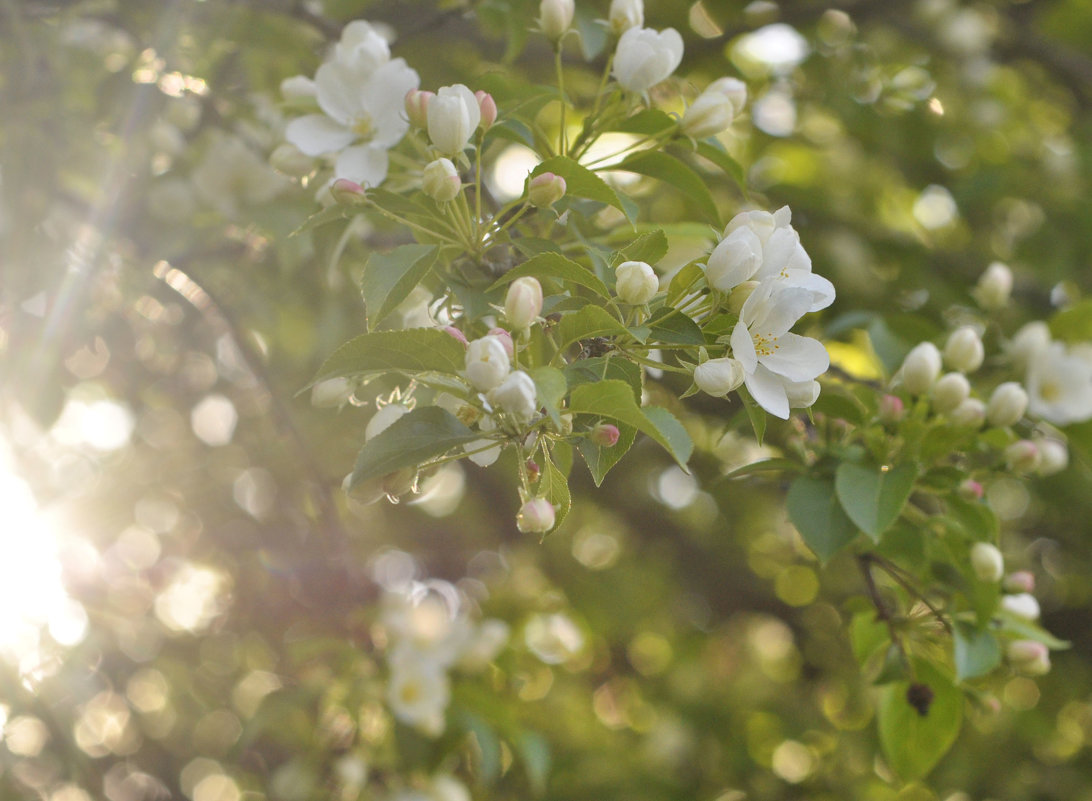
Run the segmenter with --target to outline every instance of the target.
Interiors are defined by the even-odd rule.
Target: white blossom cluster
[[[787,420],[791,408],[805,408],[813,404],[821,391],[816,378],[829,368],[829,357],[821,342],[789,331],[805,314],[827,308],[836,297],[832,283],[813,272],[811,260],[801,244],[797,231],[792,227],[789,207],[784,207],[775,212],[747,211],[736,215],[725,228],[722,237],[705,264],[705,278],[711,290],[726,298],[730,309],[738,309],[739,318],[729,338],[731,355],[704,361],[696,367],[693,380],[698,389],[721,398],[744,384],[756,402],[771,414]]]

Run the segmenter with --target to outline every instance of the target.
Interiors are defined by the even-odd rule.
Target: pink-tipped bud
[[[539,466],[535,461],[528,459],[525,466],[528,476],[529,481],[533,482],[537,481],[541,473],[541,470]]]
[[[554,527],[556,519],[556,512],[554,507],[544,496],[530,500],[523,504],[517,515],[517,528],[524,533],[545,533]]]
[[[1036,584],[1034,575],[1028,571],[1016,571],[1004,577],[1003,584],[1003,588],[1006,592],[1013,593],[1033,593]]]
[[[366,198],[366,191],[361,185],[346,178],[338,178],[331,184],[330,191],[331,195],[337,203],[345,205],[357,205],[363,203]]]
[[[562,177],[550,172],[545,172],[531,179],[527,192],[529,202],[534,206],[539,208],[550,207],[564,196],[567,190],[566,182]]]
[[[495,121],[498,115],[498,109],[495,101],[491,95],[483,90],[479,90],[474,93],[477,98],[481,115],[480,122],[480,128],[484,131],[489,129]]]
[[[423,129],[427,127],[428,121],[427,112],[430,101],[435,97],[435,93],[412,88],[405,96],[405,110],[412,127]]]
[[[968,501],[978,501],[983,497],[984,491],[982,484],[972,479],[966,479],[960,485],[958,491],[961,498]]]
[[[887,394],[880,398],[878,406],[878,416],[881,421],[885,423],[897,423],[904,417],[905,411],[905,406],[901,398],[895,395]]]
[[[442,328],[443,331],[451,336],[462,344],[464,348],[468,347],[468,341],[464,333],[454,326],[449,325]]]
[[[512,358],[514,354],[514,344],[511,334],[505,329],[497,327],[489,330],[488,335],[498,338],[503,346],[509,357]]]
[[[591,441],[600,446],[608,448],[614,446],[618,441],[620,434],[619,430],[616,425],[605,423],[600,423],[591,431],[590,436]]]
[[[1010,664],[1016,671],[1026,675],[1037,676],[1046,674],[1050,669],[1049,649],[1042,643],[1031,640],[1016,640],[1009,643],[1006,650],[1006,655]]]
[[[1019,473],[1030,473],[1037,469],[1042,458],[1037,445],[1029,439],[1015,441],[1005,449],[1005,459],[1010,470]]]

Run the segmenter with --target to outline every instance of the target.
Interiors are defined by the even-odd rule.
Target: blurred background
[[[597,489],[578,465],[570,520],[542,544],[515,531],[516,499],[504,460],[488,470],[453,464],[429,479],[414,500],[349,509],[339,488],[361,444],[369,407],[318,408],[305,388],[334,347],[363,330],[363,307],[353,284],[370,249],[395,245],[403,234],[373,219],[289,236],[316,209],[315,188],[269,166],[285,126],[280,81],[313,71],[349,19],[381,23],[428,90],[498,71],[549,84],[553,58],[545,39],[528,34],[538,3],[332,0],[4,0],[0,5],[0,616],[0,798],[90,801],[376,798],[441,769],[460,777],[476,799],[948,799],[1092,799],[1091,423],[1069,427],[1072,469],[1051,479],[1004,480],[989,487],[1010,566],[1034,572],[1047,628],[1073,643],[1041,680],[998,675],[928,785],[900,789],[877,758],[872,689],[851,653],[846,626],[864,591],[850,559],[820,569],[787,520],[776,479],[722,480],[730,469],[775,451],[792,426],[774,427],[760,450],[738,408],[696,397],[684,420],[697,445],[692,477],[645,441]],[[722,139],[745,170],[755,207],[789,206],[815,268],[838,287],[838,301],[815,326],[842,367],[879,381],[911,345],[958,321],[976,277],[995,259],[1016,272],[1015,303],[999,314],[1006,331],[1066,308],[1091,340],[1092,5],[1085,1],[649,2],[645,25],[678,28],[687,43],[683,63],[661,99],[669,112],[723,74],[744,78],[752,94],[747,117]],[[457,590],[471,609],[509,624],[511,643],[491,669],[455,685],[446,735],[436,742],[402,729],[383,708],[375,606],[383,593],[410,578]],[[518,147],[499,140],[490,182],[499,196],[520,191],[529,163]],[[575,39],[565,49],[567,87],[575,97],[593,95],[605,56],[586,61]],[[629,189],[658,224],[689,218],[686,198],[633,182]],[[708,231],[673,238],[668,261],[683,264],[712,242]],[[747,201],[729,182],[710,180],[724,216]],[[590,32],[609,4],[578,0],[580,26]]]

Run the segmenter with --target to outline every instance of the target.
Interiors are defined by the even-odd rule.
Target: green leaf
[[[545,252],[534,256],[506,273],[495,281],[486,291],[490,292],[513,281],[519,277],[530,276],[537,278],[555,278],[580,285],[590,289],[603,298],[608,298],[612,295],[606,285],[593,273],[588,269],[558,253]]]
[[[556,510],[555,524],[551,531],[555,530],[561,525],[571,508],[571,496],[566,476],[553,462],[547,449],[543,448],[544,467],[542,476],[541,491]]]
[[[677,120],[665,112],[658,109],[645,109],[612,125],[608,130],[626,133],[652,135],[669,129],[677,125]]]
[[[877,711],[877,716],[881,745],[888,763],[896,774],[905,781],[922,778],[929,773],[954,742],[961,728],[964,702],[962,692],[930,663],[916,660],[914,667],[918,682],[927,685],[934,695],[926,715],[922,716],[906,699],[910,682],[898,681],[882,689]]]
[[[321,226],[337,221],[347,219],[363,210],[359,207],[354,208],[338,204],[335,204],[311,215],[297,228],[291,232],[290,237],[294,237]]]
[[[875,541],[879,541],[880,536],[899,516],[913,488],[917,474],[917,465],[908,463],[885,469],[873,466],[844,462],[837,468],[835,479],[835,486],[838,499],[849,518]]]
[[[564,348],[573,343],[582,340],[596,337],[628,335],[628,330],[616,319],[602,307],[592,305],[588,305],[576,312],[564,315],[558,325],[559,348]]]
[[[575,360],[564,367],[564,372],[569,386],[574,387],[581,384],[598,382],[607,379],[624,380],[632,389],[634,399],[639,405],[642,389],[642,368],[627,359],[607,356]]]
[[[481,438],[481,434],[471,430],[449,412],[436,405],[413,409],[365,444],[359,453],[350,482],[350,486],[406,468],[414,468],[445,454],[454,448]]]
[[[632,224],[634,218],[631,205],[623,203],[618,193],[596,174],[572,159],[562,156],[555,156],[540,163],[532,172],[530,178],[546,172],[551,172],[565,179],[567,194],[585,198],[613,206],[627,215]]]
[[[653,407],[643,410],[634,399],[631,387],[624,381],[607,380],[596,383],[577,386],[571,393],[569,408],[573,413],[595,415],[624,423],[637,429],[654,440],[668,451],[684,470],[692,449],[692,443],[684,428],[667,410]]]
[[[1087,298],[1078,302],[1071,306],[1056,313],[1049,321],[1049,326],[1052,334],[1055,338],[1069,342],[1074,342],[1092,340],[1092,298]]]
[[[330,378],[393,371],[406,373],[433,372],[455,374],[464,368],[465,351],[462,345],[446,332],[437,329],[419,328],[396,331],[375,332],[361,335],[342,345],[323,363],[312,382],[316,383]]]
[[[757,443],[762,445],[767,425],[767,420],[766,411],[756,403],[744,387],[740,387],[737,392],[742,401],[753,430]]]
[[[679,159],[657,150],[646,150],[630,155],[621,162],[604,169],[630,171],[660,180],[673,186],[694,202],[708,220],[719,227],[720,218],[716,203],[705,181],[691,168]]]
[[[408,297],[410,293],[426,276],[434,263],[438,250],[434,245],[413,244],[400,246],[387,253],[373,253],[367,260],[360,282],[360,287],[365,301],[367,327],[371,330]]]
[[[565,375],[561,370],[547,366],[531,368],[527,371],[536,385],[537,400],[541,406],[545,407],[547,414],[556,425],[560,425],[559,408],[560,404],[568,390],[568,385]]]
[[[980,630],[964,622],[956,621],[953,632],[954,652],[957,680],[962,681],[987,674],[1001,663],[1001,649],[994,635],[988,631]]]
[[[663,309],[646,322],[651,336],[658,342],[669,344],[705,345],[706,341],[701,328],[687,315],[674,309]]]
[[[804,541],[822,562],[826,562],[857,536],[857,529],[839,505],[834,489],[834,482],[828,479],[800,475],[791,486],[786,499],[786,505],[790,520],[800,533]]]
[[[702,141],[697,144],[697,153],[712,162],[730,177],[741,187],[745,187],[745,172],[743,167],[725,151],[709,142]]]
[[[613,268],[626,261],[640,261],[653,265],[661,260],[666,254],[668,250],[668,241],[663,229],[657,229],[640,236],[630,244],[622,248],[613,255],[610,263]]]
[[[551,762],[551,755],[549,745],[545,738],[535,732],[525,731],[518,736],[514,743],[528,777],[529,784],[534,795],[540,797],[545,795]]]
[[[862,424],[864,420],[864,411],[856,399],[829,388],[825,388],[811,408],[814,413],[821,413],[831,418],[840,419],[858,425]]]
[[[502,750],[500,741],[492,727],[482,718],[465,709],[457,709],[455,715],[457,724],[471,734],[477,746],[477,750],[471,750],[473,764],[476,768],[476,777],[480,784],[487,786],[493,785],[501,773]]]
[[[586,5],[578,5],[575,10],[574,25],[579,34],[581,48],[585,61],[590,62],[598,57],[606,45],[608,36],[607,29],[598,18],[600,15]]]
[[[720,482],[733,480],[764,472],[798,472],[803,468],[799,462],[783,458],[765,458],[739,467],[722,476]]]
[[[1059,639],[1036,624],[1023,618],[1018,617],[1003,611],[1000,616],[1001,622],[1001,631],[1020,639],[1030,639],[1042,643],[1052,650],[1064,650],[1071,647],[1071,642]]]
[[[632,445],[636,436],[636,428],[618,423],[619,438],[615,445],[609,448],[600,446],[586,438],[578,441],[577,448],[583,457],[596,486],[600,486],[608,472],[615,466],[628,451]]]
[[[700,282],[704,281],[704,272],[697,262],[691,262],[678,271],[671,279],[667,292],[666,305],[674,307],[679,305],[683,298],[695,291],[695,287],[700,288]]]
[[[877,618],[875,611],[870,609],[869,611],[859,612],[853,616],[849,628],[849,636],[851,648],[854,656],[860,666],[864,667],[878,651],[889,643],[890,637],[890,632],[886,624]]]

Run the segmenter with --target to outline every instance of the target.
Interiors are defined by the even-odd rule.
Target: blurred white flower
[[[443,665],[409,646],[399,646],[388,657],[390,676],[387,692],[387,701],[393,715],[400,721],[417,729],[427,736],[436,737],[443,733],[445,726],[445,713],[450,700],[450,682]]]
[[[683,41],[679,33],[671,27],[662,31],[633,27],[623,33],[619,40],[615,54],[612,74],[623,88],[635,93],[642,93],[669,77],[680,64],[683,53]]]
[[[1031,413],[1056,425],[1067,425],[1092,418],[1092,360],[1084,350],[1055,342],[1041,351],[1029,362],[1026,385],[1029,401],[1028,408]]]

